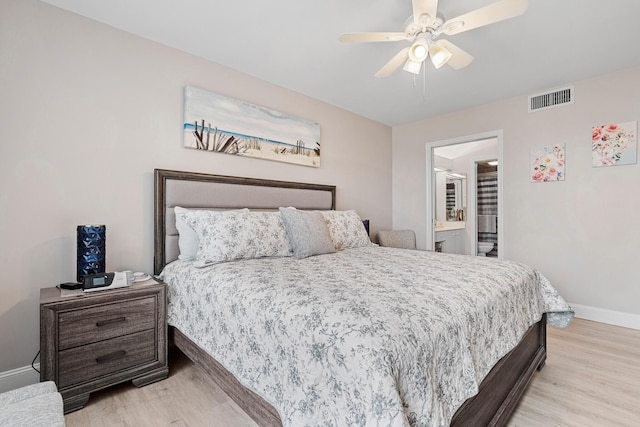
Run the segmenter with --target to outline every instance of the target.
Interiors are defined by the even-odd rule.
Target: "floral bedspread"
[[[277,409],[285,426],[448,426],[457,408],[468,398],[476,394],[480,383],[496,362],[517,344],[528,328],[549,311],[548,322],[559,327],[567,326],[573,315],[571,309],[545,278],[536,271],[519,263],[476,257],[378,247],[365,247],[302,259],[280,258],[241,260],[196,269],[189,261],[176,261],[165,268],[161,276],[169,285],[169,322],[221,363],[245,385],[256,392]]]

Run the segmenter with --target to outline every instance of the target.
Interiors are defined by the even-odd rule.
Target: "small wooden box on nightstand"
[[[40,381],[54,380],[64,400],[64,412],[68,413],[83,408],[92,392],[112,385],[130,380],[138,387],[166,378],[168,374],[166,307],[166,285],[150,280],[130,287],[89,293],[78,296],[61,296],[61,290],[55,287],[41,289],[40,298]]]

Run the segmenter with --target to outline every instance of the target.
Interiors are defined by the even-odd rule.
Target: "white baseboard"
[[[0,372],[0,393],[28,385],[38,383],[40,380],[40,375],[30,365],[4,372]],[[33,365],[39,370],[39,363]]]
[[[576,317],[580,318],[623,327],[640,330],[640,315],[629,313],[616,311],[583,305],[570,303],[570,306],[574,309]]]

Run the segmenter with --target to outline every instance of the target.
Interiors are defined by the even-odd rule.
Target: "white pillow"
[[[174,209],[176,220],[176,227],[179,234],[178,242],[179,248],[179,254],[178,259],[183,260],[195,260],[197,253],[199,244],[199,240],[197,234],[184,220],[184,215],[188,210],[177,205]]]
[[[369,246],[375,246],[370,240],[363,223],[361,219],[354,210],[338,211],[320,211],[326,221],[330,235],[336,250]]]
[[[251,212],[247,209],[228,211],[188,210],[182,216],[184,222],[196,232],[199,242],[196,258],[200,263],[216,263],[241,259],[268,257],[283,257],[291,254],[287,237],[278,212]]]

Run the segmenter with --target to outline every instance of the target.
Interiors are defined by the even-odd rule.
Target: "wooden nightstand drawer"
[[[62,351],[59,354],[59,368],[58,387],[61,388],[80,383],[143,363],[152,361],[156,359],[155,330],[151,330],[140,332]]]
[[[60,313],[59,318],[59,349],[63,350],[132,333],[154,328],[155,324],[156,300],[154,296],[144,298],[101,305],[95,307]]]
[[[40,381],[55,381],[63,399],[65,414],[79,409],[86,404],[92,392],[130,380],[137,388],[165,378],[168,374],[166,308],[166,285],[153,279],[135,284],[130,287],[77,295],[64,295],[57,287],[41,288],[40,309]]]

